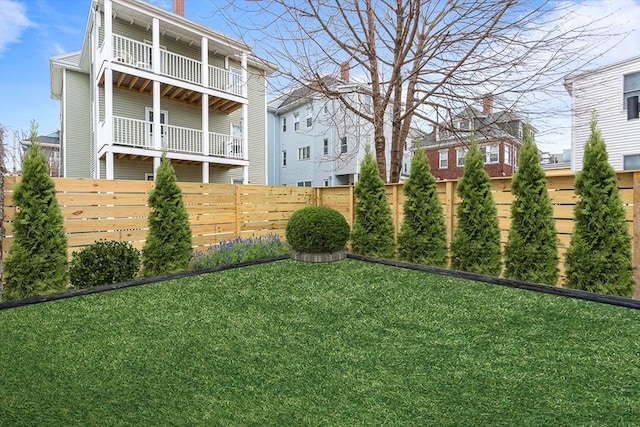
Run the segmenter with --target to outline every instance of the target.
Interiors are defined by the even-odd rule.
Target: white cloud
[[[0,0],[0,24],[0,58],[9,44],[19,42],[22,32],[27,28],[33,25],[26,15],[26,8],[23,4],[14,0]]]

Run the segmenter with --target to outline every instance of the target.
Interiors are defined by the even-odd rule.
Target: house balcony
[[[112,47],[111,58],[113,73],[113,86],[118,89],[133,91],[144,94],[151,94],[154,80],[160,81],[160,93],[162,98],[178,101],[202,107],[203,94],[208,93],[208,108],[228,114],[239,109],[247,101],[246,86],[243,81],[242,74],[210,65],[205,68],[207,72],[203,73],[203,62],[183,56],[165,49],[160,49],[160,64],[158,73],[154,73],[153,58],[153,50],[150,45],[119,35],[113,34],[112,39]],[[101,72],[100,84],[104,85],[104,74]]]
[[[114,116],[113,121],[112,138],[113,142],[109,149],[120,157],[139,158],[156,157],[164,150],[173,154],[170,157],[189,162],[195,163],[205,161],[216,164],[232,166],[246,164],[247,160],[243,148],[243,138],[230,135],[211,132],[206,132],[206,138],[203,138],[203,130],[170,125],[160,125],[160,133],[161,147],[155,148],[153,140],[153,122]],[[100,158],[107,150],[107,146],[103,146],[99,154]],[[207,146],[202,146],[204,140]]]

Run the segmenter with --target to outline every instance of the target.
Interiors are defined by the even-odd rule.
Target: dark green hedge
[[[291,248],[300,252],[315,253],[330,253],[343,249],[349,237],[350,229],[348,224],[344,216],[335,210],[325,207],[306,207],[295,212],[288,221],[286,229],[286,238]]]

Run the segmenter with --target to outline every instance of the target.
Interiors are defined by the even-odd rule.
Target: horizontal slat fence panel
[[[353,227],[355,199],[354,186],[322,187],[313,188],[273,186],[190,183],[179,183],[190,220],[193,247],[203,247],[236,238],[277,234],[284,238],[287,221],[296,210],[312,205],[332,207],[343,215]],[[57,199],[61,209],[68,238],[69,254],[101,238],[131,242],[137,248],[142,249],[147,234],[149,209],[147,203],[149,191],[155,186],[153,182],[139,181],[56,178]],[[547,177],[547,185],[553,209],[559,248],[561,277],[560,284],[564,282],[564,260],[574,226],[573,216],[575,205],[579,199],[575,192],[575,176],[571,174],[559,174]],[[626,219],[633,239],[633,255],[636,283],[640,283],[640,171],[617,172],[620,195],[625,206]],[[502,243],[506,243],[511,223],[511,206],[515,198],[511,193],[511,177],[491,179],[492,195],[496,203]],[[457,194],[457,181],[437,181],[437,194],[444,211],[448,243],[452,240],[456,222],[457,208],[461,201]],[[17,209],[13,202],[13,191],[19,178],[5,177],[2,253],[3,258],[7,256],[13,237],[13,222]],[[388,184],[385,190],[391,208],[396,236],[402,224],[404,199],[403,184]],[[640,284],[636,291],[636,298],[640,297]]]

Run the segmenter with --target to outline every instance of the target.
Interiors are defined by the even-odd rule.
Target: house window
[[[464,148],[459,148],[461,149],[456,149],[456,155],[457,161],[456,163],[458,167],[463,167],[465,164],[465,159],[468,149]]]
[[[154,112],[152,108],[146,107],[145,111],[147,119],[147,147],[154,147],[153,137],[154,129]],[[168,118],[168,113],[164,110],[160,110],[160,127],[161,143],[163,147],[166,146],[166,142]],[[129,141],[130,144],[134,146],[143,146],[145,145],[143,141]]]
[[[282,121],[282,131],[285,132],[286,132],[287,127],[286,118],[283,118]]]
[[[236,185],[243,185],[243,179],[233,178],[231,180],[231,184]]]
[[[460,120],[458,123],[458,129],[463,130],[469,130],[469,121],[467,120]]]
[[[485,146],[480,148],[483,158],[485,163],[497,163],[499,160],[499,145],[491,145],[489,146]]]
[[[640,154],[635,154],[637,155],[627,155],[623,156],[623,169],[626,170],[640,170]]]
[[[512,161],[511,160],[511,146],[506,144],[504,146],[504,163],[508,165],[511,165]]]
[[[310,159],[310,146],[306,146],[304,147],[299,147],[298,150],[298,160],[305,160]]]
[[[323,184],[325,187],[329,187],[330,185],[330,179],[324,179]]]
[[[640,72],[637,72],[625,75],[624,74],[623,91],[623,109],[626,110],[627,108],[627,98],[634,96],[640,96]]]
[[[439,154],[439,168],[442,169],[447,169],[448,167],[448,150],[446,151],[440,151]]]
[[[323,153],[324,155],[328,155],[329,151],[329,141],[326,137],[324,140],[323,138]]]
[[[329,111],[328,104],[325,104],[323,108],[324,114],[329,114]]]
[[[306,107],[306,127],[311,127],[312,125],[313,120],[312,115],[312,110],[311,106],[307,106],[309,107]]]
[[[283,150],[282,153],[282,165],[284,168],[287,164],[287,154],[286,150]]]
[[[403,174],[408,175],[408,165],[409,164],[405,163],[403,165]]]
[[[298,181],[297,184],[298,187],[311,187],[311,181]]]
[[[518,125],[518,136],[520,140],[523,140],[524,136],[523,122],[519,122]]]
[[[145,178],[145,181],[154,181],[154,174],[152,173],[146,173],[144,174]]]
[[[341,154],[344,154],[348,152],[348,144],[347,137],[342,137],[341,139],[340,150]]]
[[[231,140],[227,148],[227,155],[232,158],[242,158],[242,147],[243,143],[242,128],[242,124],[231,123]]]
[[[299,119],[299,113],[294,113],[294,130],[299,130],[300,126]]]

